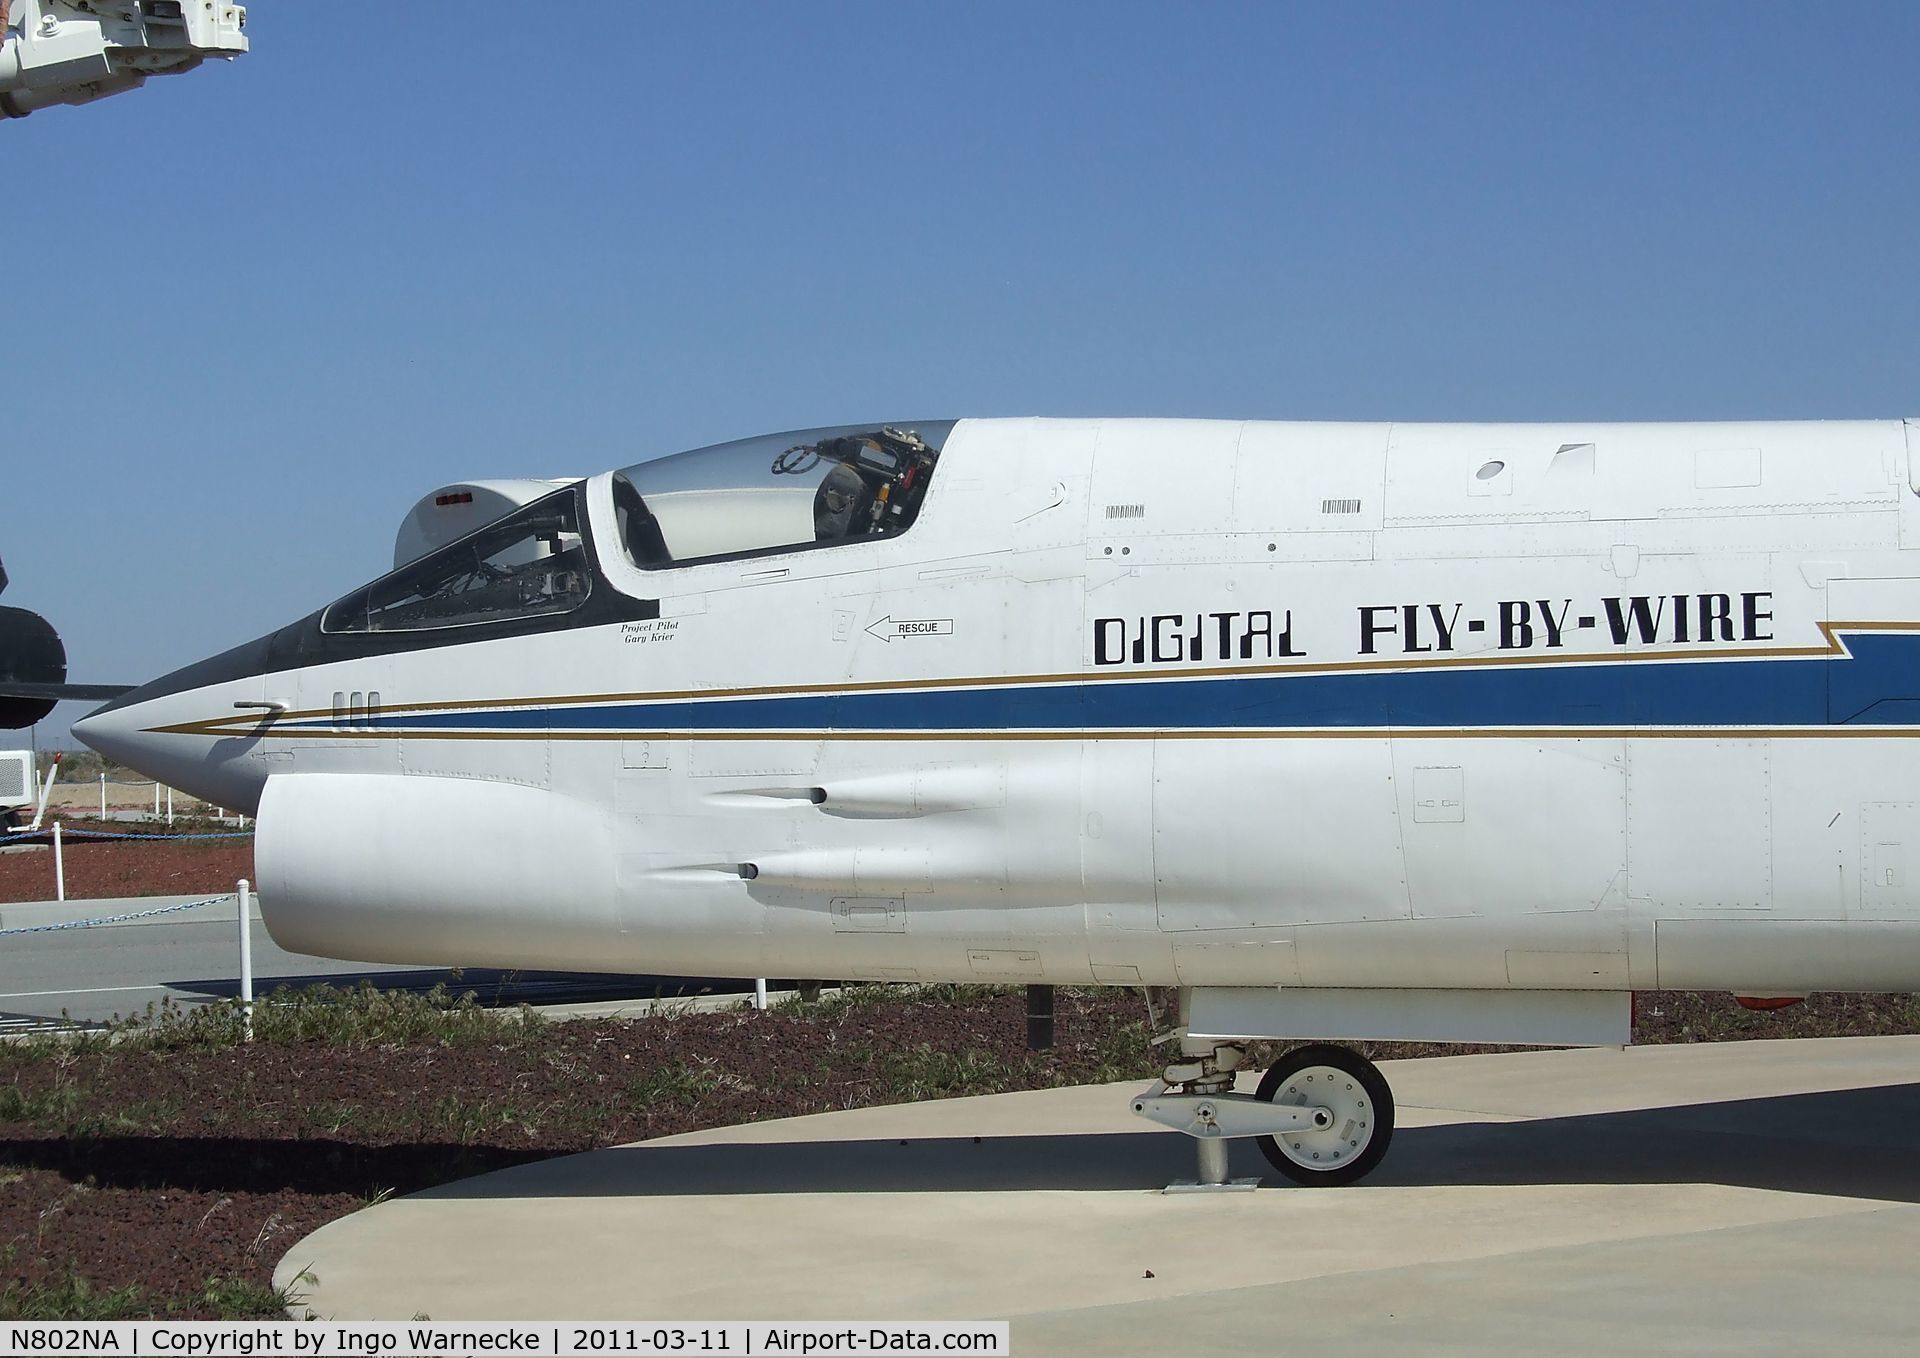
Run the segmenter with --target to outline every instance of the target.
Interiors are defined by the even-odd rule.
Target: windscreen
[[[910,424],[842,426],[746,439],[642,462],[616,473],[613,488],[622,540],[632,561],[646,568],[867,540],[904,533],[916,518],[943,445],[955,421]]]
[[[569,612],[586,601],[593,580],[580,530],[579,491],[571,487],[532,503],[397,570],[329,607],[322,618],[322,630],[330,633],[417,630],[497,622]]]

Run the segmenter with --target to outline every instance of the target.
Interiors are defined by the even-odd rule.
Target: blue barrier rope
[[[199,908],[211,904],[236,898],[233,893],[200,900],[112,916],[46,925],[0,929],[0,937],[15,935],[43,933],[76,929],[119,923]]]
[[[63,838],[104,838],[134,840],[179,840],[248,838],[253,837],[254,831],[250,830],[172,834],[147,834],[135,832],[106,831],[71,828],[63,828]],[[48,833],[44,830],[37,833]]]
[[[145,834],[134,832],[101,831],[62,827],[63,839],[107,839],[119,841],[168,841],[254,838],[254,830],[175,834]],[[19,830],[0,835],[0,846],[12,843],[36,842],[50,839],[52,830],[43,828],[38,830]]]

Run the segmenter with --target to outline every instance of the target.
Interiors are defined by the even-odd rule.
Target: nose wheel
[[[1133,1099],[1133,1112],[1196,1139],[1200,1176],[1169,1186],[1169,1192],[1253,1187],[1257,1179],[1229,1180],[1227,1142],[1234,1138],[1255,1138],[1271,1164],[1286,1177],[1306,1187],[1350,1184],[1374,1169],[1388,1149],[1394,1122],[1393,1100],[1386,1081],[1375,1065],[1357,1052],[1338,1046],[1317,1043],[1288,1052],[1266,1072],[1254,1095],[1233,1091],[1234,1073],[1246,1055],[1245,1044],[1225,1042],[1165,1068],[1161,1082]]]
[[[1377,1067],[1358,1053],[1343,1047],[1318,1043],[1288,1052],[1266,1071],[1256,1091],[1259,1099],[1275,1105],[1315,1110],[1301,1125],[1256,1138],[1261,1150],[1276,1171],[1305,1186],[1337,1186],[1354,1182],[1372,1170],[1388,1150],[1394,1124],[1394,1107],[1390,1089]]]

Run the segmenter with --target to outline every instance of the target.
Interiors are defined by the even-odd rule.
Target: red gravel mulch
[[[332,1038],[267,1036],[249,1046],[0,1043],[0,1317],[7,1313],[7,1291],[82,1276],[97,1290],[137,1286],[154,1313],[231,1316],[196,1299],[212,1278],[266,1286],[277,1260],[305,1233],[372,1200],[543,1157],[701,1128],[880,1103],[1147,1076],[1154,1070],[1138,994],[1109,990],[1058,994],[1058,1047],[1038,1056],[1025,1051],[1024,1002],[1018,993],[905,994],[804,1013],[716,1013],[622,1021],[524,1022],[476,1013],[389,1032],[345,1023]],[[1640,1042],[1920,1032],[1920,1007],[1911,996],[1825,996],[1778,1014],[1747,1013],[1725,997],[1651,992],[1638,997]],[[1375,1058],[1458,1053],[1466,1048],[1372,1044]]]
[[[913,1098],[1085,1082],[1145,1072],[1143,1005],[1127,992],[1059,996],[1057,1049],[1034,1057],[1025,1052],[1024,999],[1008,994],[958,1003],[896,999],[809,1019],[781,1014],[723,1013],[628,1021],[531,1022],[476,1015],[484,1040],[407,1045],[264,1041],[222,1050],[87,1050],[65,1058],[0,1061],[0,1283],[47,1284],[77,1272],[97,1290],[136,1286],[183,1316],[209,1314],[190,1301],[212,1277],[268,1282],[279,1257],[307,1232],[386,1193],[400,1194],[528,1160],[706,1127]]]
[[[231,892],[240,878],[254,879],[252,837],[226,839],[93,841],[69,837],[63,847],[67,897],[72,900],[136,896]],[[56,894],[52,853],[49,848],[27,847],[0,853],[0,903],[53,900]]]

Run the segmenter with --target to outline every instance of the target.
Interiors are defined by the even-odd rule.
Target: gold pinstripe
[[[1451,655],[1412,661],[1388,658],[1260,666],[1097,671],[1001,677],[989,676],[495,699],[382,705],[381,715],[500,710],[540,706],[583,707],[608,704],[993,687],[1393,671],[1526,665],[1629,664],[1686,661],[1844,658],[1850,656],[1841,633],[1920,633],[1920,622],[1818,621],[1824,645],[1704,650],[1697,648],[1542,655],[1538,653]],[[1062,729],[1050,732],[944,732],[702,731],[692,738],[687,731],[566,731],[543,728],[490,732],[367,730],[310,727],[283,733],[270,729],[279,720],[306,720],[334,716],[331,708],[280,712],[265,720],[255,715],[215,717],[148,728],[146,733],[290,739],[596,740],[671,739],[738,740],[900,740],[1224,738],[1235,739],[1395,737],[1606,738],[1610,736],[1711,736],[1734,732],[1759,737],[1920,734],[1920,728],[1775,728],[1705,727],[1657,731],[1632,728],[1298,728],[1211,730],[1150,730]]]

